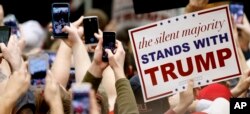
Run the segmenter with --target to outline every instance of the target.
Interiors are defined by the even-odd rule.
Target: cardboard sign
[[[195,87],[202,86],[217,82],[223,81],[234,78],[242,74],[241,73],[233,36],[231,23],[228,6],[221,6],[215,8],[192,13],[179,16],[157,22],[130,30],[129,33],[132,44],[137,67],[142,87],[145,102],[151,101],[183,91],[187,88],[187,84],[188,80],[193,79],[195,82]]]

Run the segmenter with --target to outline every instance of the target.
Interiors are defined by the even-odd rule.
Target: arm
[[[250,74],[250,70],[248,70],[244,72],[242,76],[241,76],[239,81],[237,85],[232,89],[231,90],[232,96],[234,97],[238,97],[239,96],[247,90],[250,84],[250,76],[249,78]]]
[[[16,102],[19,98],[20,97],[28,90],[30,83],[30,78],[31,78],[27,71],[27,63],[23,63],[19,69],[19,70],[14,72],[10,78],[9,78],[6,86],[4,91],[6,91],[0,95],[0,105],[1,103],[0,113],[6,114],[10,114],[12,111],[14,107]]]
[[[55,79],[62,85],[63,85],[65,88],[68,82],[70,69],[71,61],[71,52],[72,54],[71,48],[66,45],[62,40],[60,43],[60,46],[57,52],[56,58],[52,66],[51,70],[54,75],[55,75]]]
[[[46,82],[44,94],[46,102],[49,104],[50,109],[50,113],[53,114],[64,114],[63,110],[62,101],[61,99],[59,86],[53,76],[53,75],[49,70],[48,73],[46,77]]]
[[[76,82],[80,83],[82,80],[84,75],[87,71],[91,63],[90,60],[87,50],[82,41],[80,37],[83,35],[83,28],[81,27],[80,26],[82,22],[83,18],[84,17],[80,17],[76,22],[72,23],[70,27],[69,26],[65,26],[62,30],[64,32],[65,32],[69,33],[68,38],[65,42],[68,46],[72,48],[73,56],[75,67]]]
[[[116,41],[117,43],[117,47],[116,52],[114,55],[109,48],[105,50],[108,54],[109,65],[110,65],[114,72],[115,76],[116,83],[115,84],[117,93],[117,97],[116,104],[117,108],[115,108],[115,113],[120,114],[139,114],[137,107],[136,101],[131,87],[129,81],[127,80],[123,69],[125,57],[125,52],[120,41]]]
[[[107,94],[109,103],[109,110],[112,110],[113,112],[115,103],[117,95],[117,94],[115,86],[115,78],[113,70],[112,71],[111,67],[107,67],[104,71],[102,75],[103,75],[103,79],[102,80],[101,85],[104,89]]]
[[[82,42],[81,39],[77,44],[73,45],[72,49],[73,53],[74,62],[75,66],[76,82],[80,83],[84,77],[83,77],[86,73],[88,69],[91,64],[91,60],[90,59],[86,48]]]
[[[99,39],[97,46],[95,49],[93,60],[88,70],[88,71],[84,77],[84,82],[88,82],[91,83],[94,90],[97,91],[98,88],[101,82],[102,78],[103,71],[105,70],[108,65],[108,63],[102,61],[103,45],[102,47],[103,40],[102,35],[102,31],[99,30],[99,34],[96,34],[95,32],[95,37]]]

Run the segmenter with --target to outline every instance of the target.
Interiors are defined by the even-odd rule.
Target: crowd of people
[[[68,33],[68,39],[51,38],[52,26],[51,22],[45,29],[37,22],[33,20],[20,24],[20,38],[13,34],[10,37],[7,45],[0,43],[0,58],[0,114],[44,114],[48,113],[55,114],[72,114],[70,113],[84,114],[81,112],[74,112],[72,107],[73,91],[69,86],[73,83],[90,83],[92,88],[88,93],[89,101],[89,114],[182,114],[229,114],[229,108],[230,98],[244,98],[250,97],[249,91],[250,83],[250,71],[248,61],[250,53],[250,49],[249,45],[250,39],[250,25],[246,16],[244,15],[242,24],[233,23],[233,31],[240,63],[243,73],[239,78],[227,81],[212,84],[202,87],[194,88],[194,80],[188,81],[188,88],[184,91],[169,97],[156,100],[147,103],[143,101],[141,86],[137,72],[128,35],[128,28],[118,31],[116,31],[114,20],[107,22],[107,18],[103,12],[98,10],[94,10],[86,13],[86,15],[98,16],[100,25],[99,32],[93,35],[99,40],[96,46],[89,46],[84,44],[83,20],[83,16],[68,26],[64,26],[62,31]],[[29,71],[28,59],[31,56],[49,52],[55,52],[55,58],[46,72],[45,83],[43,86],[35,86],[31,85],[32,77]],[[103,46],[103,31],[115,31],[117,32],[116,48],[114,52],[109,49],[105,49],[105,52],[108,53],[108,62],[102,62]],[[186,7],[187,13],[228,3],[208,4],[208,0],[191,0]],[[0,3],[0,26],[3,26],[4,11]],[[75,70],[72,76],[72,67]]]

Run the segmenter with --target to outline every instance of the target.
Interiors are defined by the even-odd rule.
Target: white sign
[[[140,79],[145,102],[154,100],[180,92],[186,89],[188,80],[194,79],[195,83],[195,87],[202,86],[217,82],[223,81],[234,78],[242,74],[241,73],[232,31],[232,28],[228,6],[222,6],[215,8],[192,13],[179,16],[157,22],[130,30],[129,33],[132,44]]]

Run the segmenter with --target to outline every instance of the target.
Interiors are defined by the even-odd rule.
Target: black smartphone
[[[113,53],[115,49],[115,43],[116,37],[115,39],[116,35],[115,32],[103,32],[103,52],[102,59],[104,62],[108,62],[108,55],[105,51],[105,49],[110,49]]]
[[[244,9],[244,5],[240,3],[230,3],[230,6],[229,4],[231,14],[233,17],[235,23],[238,24],[242,24],[243,23]]]
[[[72,103],[72,114],[88,114],[90,113],[89,108],[90,110],[90,98],[89,93],[91,89],[91,84],[86,82],[82,82],[84,83],[73,83],[71,87],[72,89],[72,93],[73,99],[71,103]]]
[[[70,22],[69,19],[70,15],[70,11],[69,4],[67,3],[53,3],[52,6],[51,10],[52,14],[52,20],[53,36],[55,38],[67,38],[68,36],[68,34],[64,32],[62,32],[63,27],[66,26],[70,26]]]
[[[49,55],[46,53],[40,53],[42,54],[34,55],[30,56],[28,59],[28,65],[29,71],[31,75],[31,85],[36,86],[41,85],[45,85],[45,79],[47,71],[49,68]]]
[[[0,43],[3,43],[7,46],[10,36],[11,32],[11,28],[7,26],[0,26]]]
[[[85,44],[92,45],[96,45],[98,41],[96,37],[95,38],[94,33],[98,33],[98,27],[99,29],[98,20],[97,16],[86,16],[88,17],[84,17],[83,22],[84,29],[85,39]]]

